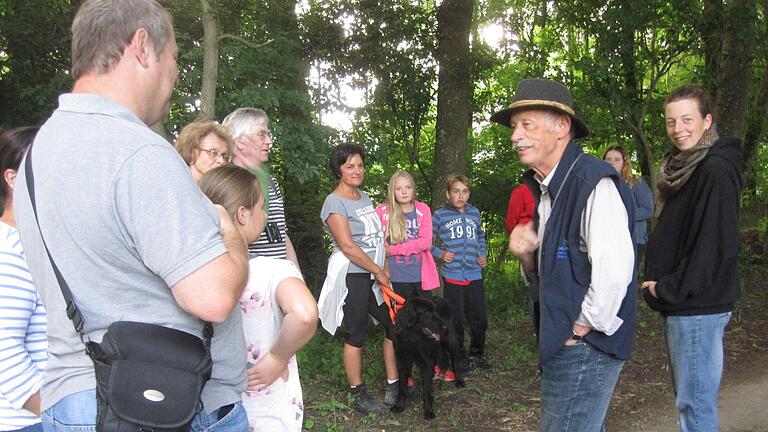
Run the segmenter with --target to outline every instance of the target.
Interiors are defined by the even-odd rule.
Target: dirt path
[[[482,431],[535,432],[538,428],[540,413],[539,384],[536,373],[535,339],[530,330],[530,324],[524,320],[498,320],[491,323],[488,334],[489,358],[495,366],[494,371],[474,373],[467,377],[467,388],[457,389],[451,385],[440,385],[436,392],[437,420],[423,421],[420,398],[410,404],[404,413],[375,416],[360,416],[349,408],[345,389],[340,384],[344,379],[341,364],[341,342],[328,337],[310,353],[315,363],[323,366],[302,375],[305,401],[305,428],[311,432]],[[768,432],[768,337],[768,265],[751,265],[742,272],[744,293],[726,329],[725,344],[725,371],[720,393],[721,432]],[[637,336],[632,358],[623,368],[606,420],[606,429],[610,432],[679,432],[663,333],[663,319],[641,301],[638,305]],[[373,366],[380,365],[380,352],[373,349],[366,352],[367,380],[378,398],[382,395],[383,368],[373,372]]]
[[[719,402],[719,407],[721,419],[720,432],[763,432],[768,431],[768,368],[765,367],[768,356],[763,356],[762,361],[753,362],[754,367],[730,373],[726,372],[720,391]],[[608,430],[615,432],[633,432],[637,431],[652,432],[678,432],[677,411],[674,406],[674,398],[669,385],[659,392],[659,398],[643,410],[643,414],[624,424]]]

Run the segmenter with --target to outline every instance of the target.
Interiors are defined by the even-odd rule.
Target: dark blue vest
[[[634,206],[631,192],[613,167],[591,155],[585,154],[575,142],[571,141],[566,148],[548,188],[553,205],[541,246],[540,281],[541,290],[539,336],[540,361],[544,362],[562,348],[566,340],[572,336],[572,326],[581,312],[581,305],[591,281],[591,266],[587,254],[579,250],[581,218],[589,197],[600,180],[605,177],[611,177],[616,185],[628,213],[628,228],[634,240]],[[587,334],[586,340],[597,349],[620,359],[629,359],[634,339],[636,315],[636,277],[634,273],[618,315],[624,322],[612,336],[596,331]]]

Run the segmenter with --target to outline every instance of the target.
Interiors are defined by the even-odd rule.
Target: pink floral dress
[[[303,278],[295,266],[288,260],[263,257],[255,257],[249,261],[250,273],[248,283],[240,300],[240,306],[247,350],[247,367],[252,367],[261,357],[267,353],[277,338],[284,316],[276,300],[276,290],[279,283],[284,279],[291,277]],[[245,391],[241,397],[248,416],[250,432],[265,431],[301,431],[303,422],[303,400],[296,359],[294,355],[290,360],[288,366],[289,375],[287,381],[279,377],[273,384],[258,391]]]

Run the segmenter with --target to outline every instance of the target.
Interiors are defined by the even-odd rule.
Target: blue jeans
[[[46,432],[95,432],[96,428],[97,406],[95,390],[86,390],[65,397],[41,414],[43,429]],[[218,410],[207,416],[202,409],[202,403],[193,421],[191,430],[195,432],[207,431],[214,432],[248,432],[247,416],[241,402],[238,402],[230,412],[223,418],[218,420]]]
[[[43,430],[42,423],[38,423],[31,425],[23,427],[23,428],[8,432],[43,432]]]
[[[92,389],[72,394],[63,398],[51,407],[43,412],[41,416],[44,432],[95,432],[96,428],[97,405],[95,389]]]
[[[723,369],[723,338],[724,330],[731,317],[731,312],[719,314],[691,316],[669,316],[665,318],[665,327],[669,356],[676,396],[676,405],[679,411],[681,432],[691,432],[718,431],[717,397]]]
[[[249,428],[247,415],[241,401],[237,402],[231,410],[223,418],[219,419],[219,410],[217,409],[208,416],[203,412],[199,412],[193,420],[191,427],[191,432],[248,432]]]
[[[554,356],[542,364],[542,379],[541,383],[542,413],[541,432],[595,432],[604,430],[603,423],[618,377],[624,362],[598,350],[583,340],[571,346],[565,346]]]

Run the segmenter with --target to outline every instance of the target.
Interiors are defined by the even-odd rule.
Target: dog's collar
[[[438,342],[440,341],[440,334],[432,331],[426,327],[422,327],[422,330],[425,335]]]

